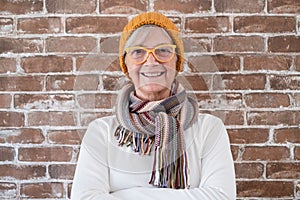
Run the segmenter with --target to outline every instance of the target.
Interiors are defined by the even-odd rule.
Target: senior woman
[[[155,12],[148,12],[136,16],[125,26],[120,39],[120,65],[121,69],[129,79],[130,83],[122,88],[117,99],[115,115],[97,119],[90,124],[82,142],[81,148],[72,188],[71,198],[75,200],[79,199],[132,200],[138,199],[149,200],[155,199],[176,200],[235,199],[235,179],[233,162],[226,130],[221,120],[208,114],[199,114],[197,103],[187,95],[185,89],[176,79],[178,72],[182,70],[183,56],[183,44],[177,28],[172,21],[163,15]]]

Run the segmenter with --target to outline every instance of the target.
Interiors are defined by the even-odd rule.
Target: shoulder
[[[210,114],[206,114],[200,113],[198,116],[197,121],[196,123],[201,126],[205,128],[222,127],[224,127],[224,124],[222,120],[218,117]]]
[[[117,119],[115,115],[111,115],[113,116],[108,116],[100,118],[98,118],[92,121],[88,126],[85,134],[83,139],[83,143],[93,143],[98,142],[103,143],[106,141],[107,141],[109,135],[117,128],[118,124],[118,123]]]

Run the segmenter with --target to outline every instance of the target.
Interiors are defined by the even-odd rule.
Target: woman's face
[[[128,71],[128,75],[135,87],[137,97],[138,97],[144,100],[160,100],[166,98],[170,95],[170,91],[171,85],[175,78],[176,74],[176,65],[177,57],[175,54],[168,62],[159,62],[154,56],[150,52],[148,58],[144,62],[140,64],[136,64],[133,60],[129,58],[130,56],[126,54],[125,61]],[[147,49],[152,49],[160,45],[165,44],[171,44],[173,43],[170,37],[163,29],[159,27],[154,26],[152,27],[147,27],[146,34],[142,29],[136,36],[130,47],[137,46],[145,47]]]

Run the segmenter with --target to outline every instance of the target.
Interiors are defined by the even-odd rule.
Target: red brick
[[[292,181],[291,182],[285,181],[238,181],[237,184],[237,196],[240,197],[261,197],[278,198],[283,197],[281,198],[288,197],[292,197],[294,192],[294,185]]]
[[[56,179],[60,179],[73,180],[74,175],[75,171],[76,165],[67,165],[63,164],[65,165],[50,165],[49,168],[49,173],[50,177]]]
[[[214,46],[213,48],[215,52],[263,52],[264,50],[264,40],[262,37],[256,36],[227,36],[229,37],[223,36],[225,37],[219,36],[221,37],[216,37],[214,40]]]
[[[14,1],[10,0],[2,0],[0,3],[0,13],[18,14],[22,14],[41,13],[43,10],[43,0],[18,0]]]
[[[235,166],[235,170],[236,178],[240,178],[251,179],[260,178],[263,176],[264,170],[264,165],[260,163],[236,163]]]
[[[4,199],[15,199],[17,196],[18,191],[17,186],[15,183],[5,182],[1,182],[0,185],[0,197]]]
[[[266,77],[263,75],[258,74],[256,75],[234,75],[229,74],[225,75],[221,75],[221,81],[218,75],[214,80],[214,84],[213,88],[217,89],[222,86],[219,85],[222,84],[223,84],[225,89],[232,90],[263,90],[265,89],[266,81]]]
[[[205,12],[209,12],[211,9],[212,1],[210,0],[201,0],[203,1],[193,0],[186,1],[180,0],[163,0],[159,1],[154,1],[154,10],[162,10],[172,12],[190,13]]]
[[[59,130],[55,131],[48,131],[47,135],[49,143],[56,144],[73,144],[75,145],[80,144],[84,134],[83,132],[85,132],[82,130]]]
[[[238,71],[240,68],[240,61],[239,57],[235,56],[218,55],[214,55],[210,56],[200,55],[202,56],[193,56],[188,58],[189,66],[192,72],[219,72]],[[201,63],[201,65],[198,64]]]
[[[184,50],[186,53],[191,52],[198,52],[196,53],[203,52],[211,52],[212,46],[212,40],[211,38],[203,37],[194,37],[188,36],[190,37],[183,37]]]
[[[272,93],[253,93],[249,94],[246,94],[244,97],[246,105],[247,106],[253,108],[274,108],[289,107],[290,105],[290,99],[288,94]]]
[[[300,143],[300,128],[283,128],[281,129],[275,129],[274,134],[274,141],[277,143]]]
[[[107,38],[101,38],[100,41],[100,51],[104,53],[114,53],[118,54],[119,50],[119,37],[109,37]]]
[[[149,6],[148,2],[145,0],[134,0],[130,1],[116,0],[106,0],[104,1],[100,1],[100,5],[99,8],[101,13],[111,14],[115,13],[130,14],[135,14],[142,11],[144,12],[146,11],[148,6]]]
[[[115,33],[120,32],[124,29],[122,28],[127,24],[127,20],[126,18],[116,17],[82,17],[78,18],[68,18],[66,21],[66,32],[69,33]]]
[[[103,75],[102,78],[103,82],[103,86],[104,90],[111,90],[116,91],[114,90],[119,90],[123,87],[126,82],[127,81],[123,78],[125,77],[119,77],[107,75]]]
[[[257,160],[266,161],[282,161],[289,160],[290,158],[290,153],[289,149],[285,147],[272,146],[256,147],[253,146],[249,147],[245,147],[242,157],[242,160],[246,161],[259,161]]]
[[[15,152],[14,148],[8,147],[0,147],[0,161],[13,161],[15,156]]]
[[[10,108],[12,97],[10,95],[6,94],[0,94],[0,108]]]
[[[300,71],[300,56],[296,56],[295,65],[295,67],[296,71]]]
[[[242,104],[242,95],[238,93],[225,93],[227,94],[221,93],[208,93],[210,94],[204,93],[198,93],[200,94],[195,94],[195,96],[199,104],[199,107],[202,109],[214,109],[218,108],[235,109],[241,108]]]
[[[14,58],[0,58],[0,73],[5,73],[16,72],[16,62]]]
[[[242,0],[214,0],[215,8],[217,12],[224,13],[263,13],[265,5],[264,4],[265,1],[263,0],[250,0],[246,1]]]
[[[60,198],[65,197],[65,193],[63,185],[63,183],[47,182],[45,183],[27,183],[21,184],[20,191],[20,195],[25,198]]]
[[[295,147],[294,152],[295,158],[296,160],[300,160],[300,147]]]
[[[103,54],[97,55],[93,54],[91,55],[82,57],[78,57],[76,60],[76,70],[80,72],[103,71],[120,71],[119,59],[115,56],[113,55]]]
[[[60,33],[62,32],[63,26],[60,18],[56,17],[43,17],[41,18],[23,18],[19,19],[18,24],[18,31],[19,33],[30,34],[43,34]]]
[[[278,36],[274,37],[270,37],[268,40],[268,51],[271,52],[294,52],[296,53],[300,51],[300,37],[294,36]]]
[[[63,91],[67,90],[71,91],[72,90],[98,90],[99,83],[99,79],[98,76],[94,75],[81,75],[77,76],[69,75],[49,75],[51,76],[47,76],[46,83],[46,89],[49,90],[63,90]]]
[[[229,32],[230,28],[230,24],[229,19],[228,17],[219,16],[217,17],[193,17],[187,18],[185,24],[185,30],[190,33],[212,33]]]
[[[241,33],[295,33],[296,31],[296,21],[294,17],[287,17],[259,16],[248,16],[246,17],[235,17],[234,20],[234,32]]]
[[[23,113],[13,112],[9,112],[1,111],[0,114],[0,127],[19,127],[24,126],[25,122],[24,121],[24,115]]]
[[[80,116],[80,126],[85,127],[89,125],[92,121],[98,118],[103,118],[101,117],[110,116],[114,114],[111,112],[92,112],[94,113],[88,112],[90,113],[81,113]]]
[[[58,110],[65,109],[73,109],[75,106],[75,102],[74,95],[62,94],[52,94],[54,95],[46,94],[18,94],[14,95],[14,106],[15,108],[28,109],[60,109]]]
[[[75,37],[69,36],[71,37],[51,37],[47,39],[46,40],[46,51],[49,52],[79,52],[88,53],[92,51],[93,49],[97,47],[96,40],[96,38],[88,37]]]
[[[221,116],[219,116],[222,120],[222,115],[225,117],[223,117],[224,119],[224,124],[227,125],[243,125],[244,123],[244,113],[242,111],[236,110],[238,111],[218,111],[221,112]]]
[[[50,56],[36,56],[34,57],[26,57],[21,59],[21,65],[22,67],[26,73],[39,73],[58,72],[71,72],[72,70],[72,60],[70,57]]]
[[[300,170],[300,164],[298,163],[281,163],[275,162],[277,163],[268,163],[266,167],[266,177],[269,179],[297,179],[299,178]]]
[[[8,76],[6,77],[0,77],[0,91],[41,91],[43,88],[43,77],[39,76]]]
[[[26,128],[22,128],[20,129],[9,129],[2,131],[5,133],[4,135],[5,140],[7,143],[16,144],[39,144],[43,142],[44,141],[44,137],[41,130],[40,129]]]
[[[300,10],[300,2],[297,0],[268,0],[268,6],[267,6],[269,14],[270,13],[284,13],[284,14],[288,13],[292,13],[299,14]]]
[[[35,148],[33,147],[31,148],[19,148],[19,151],[18,158],[20,161],[37,162],[69,162],[72,158],[72,154],[73,148],[71,147],[40,147]]]
[[[29,38],[0,38],[0,53],[42,53],[43,49],[43,43],[41,39],[36,39],[38,38],[33,39]]]
[[[227,130],[229,135],[230,141],[231,143],[236,144],[244,144],[261,143],[265,143],[268,141],[269,137],[269,131],[268,129],[252,128],[244,128],[242,129],[229,129]]]
[[[231,153],[233,157],[234,162],[236,160],[237,160],[239,153],[240,150],[238,146],[235,146],[231,145]]]
[[[286,75],[271,75],[269,79],[270,79],[270,85],[271,89],[276,90],[299,90],[300,88],[300,76]]]
[[[46,8],[49,13],[54,13],[71,14],[78,13],[82,14],[89,13],[95,13],[96,11],[96,0],[49,0],[51,1],[46,1]]]
[[[270,56],[260,55],[258,56],[248,56],[244,57],[244,70],[252,70],[256,71],[261,70],[285,70],[289,70],[292,64],[292,58],[288,56]]]
[[[258,111],[256,112],[252,111],[254,112],[249,112],[247,115],[247,120],[249,125],[298,125],[300,120],[300,112],[298,111]]]
[[[108,108],[106,109],[112,108],[115,104],[116,99],[116,95],[112,94],[85,94],[83,95],[78,95],[77,99],[78,103],[81,108],[93,108],[91,109],[100,108]]]
[[[37,112],[32,112],[28,113],[28,122],[29,126],[74,126],[76,121],[76,114],[72,112],[48,111],[49,112],[35,111]]]
[[[9,33],[13,32],[14,28],[13,30],[14,26],[13,23],[13,19],[9,18],[0,18],[0,29],[1,33]]]
[[[45,166],[41,166],[23,165],[14,165],[8,164],[10,165],[0,165],[0,177],[7,179],[27,180],[30,179],[45,178],[46,176],[46,168]]]

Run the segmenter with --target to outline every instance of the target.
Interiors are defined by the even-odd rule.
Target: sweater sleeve
[[[192,200],[206,200],[213,199],[232,200],[236,199],[236,192],[234,167],[230,147],[228,136],[225,128],[221,120],[213,117],[211,121],[202,121],[207,124],[200,130],[204,130],[208,131],[205,137],[200,139],[204,140],[203,143],[203,153],[201,159],[201,178],[199,187],[191,189],[177,190],[165,188],[145,188],[141,187],[117,191],[111,195],[126,200],[136,200],[140,199],[147,200],[161,199],[168,200],[181,200],[185,199]]]
[[[120,199],[109,194],[109,172],[107,164],[107,139],[104,133],[100,136],[95,133],[100,132],[96,130],[100,129],[105,132],[108,128],[103,127],[105,125],[96,120],[90,124],[87,130],[84,138],[82,142],[80,152],[76,169],[73,181],[71,196],[71,200],[120,200]],[[97,149],[97,152],[94,151]]]

